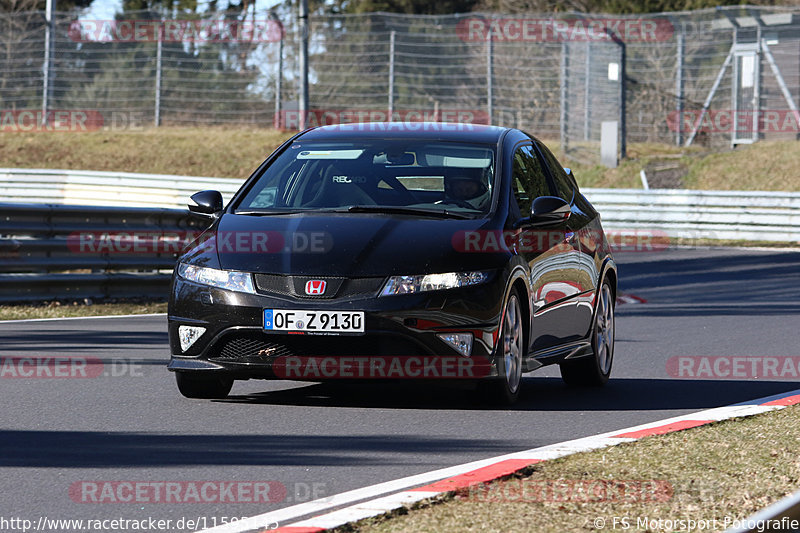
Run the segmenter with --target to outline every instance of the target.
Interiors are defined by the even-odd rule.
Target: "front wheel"
[[[497,366],[499,378],[483,383],[485,398],[493,403],[504,405],[511,405],[517,401],[520,394],[523,359],[525,348],[523,318],[518,297],[515,290],[509,297],[503,315],[501,353],[498,353],[498,361]]]
[[[184,397],[196,399],[222,399],[227,397],[233,385],[233,379],[216,376],[197,375],[189,372],[175,372],[178,389]]]
[[[562,379],[569,385],[596,386],[601,386],[608,382],[610,375],[613,361],[615,328],[614,301],[610,283],[605,279],[600,290],[598,304],[592,329],[592,342],[593,356],[565,362],[560,365]]]

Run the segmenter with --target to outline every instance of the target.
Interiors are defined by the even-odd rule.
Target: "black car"
[[[256,378],[318,381],[338,379],[462,379],[474,382],[481,393],[498,402],[511,403],[518,399],[522,372],[557,363],[567,384],[602,385],[609,379],[614,352],[614,310],[618,273],[597,212],[580,192],[573,176],[537,138],[515,129],[476,125],[429,123],[370,123],[320,127],[295,135],[265,160],[226,206],[217,191],[195,193],[190,210],[213,219],[209,228],[178,258],[169,305],[170,370],[175,372],[180,393],[191,398],[225,398],[234,380]]]

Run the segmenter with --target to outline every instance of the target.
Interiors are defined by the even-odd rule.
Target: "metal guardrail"
[[[16,204],[0,203],[0,301],[25,301],[57,299],[110,298],[133,297],[166,298],[177,253],[188,238],[201,232],[207,225],[207,220],[181,209],[77,206],[45,204]],[[112,243],[103,240],[102,235],[114,235],[116,240]]]
[[[793,532],[800,531],[800,492],[796,492],[791,495],[747,518],[739,521],[736,527],[728,529],[724,533],[734,533]]]
[[[800,193],[789,192],[737,191],[708,191],[673,189],[640,190],[636,189],[587,189],[582,191],[601,213],[605,228],[616,229],[657,231],[667,236],[695,239],[716,239],[785,242],[800,242]]]
[[[0,301],[138,296],[159,297],[166,295],[169,277],[178,249],[169,245],[179,232],[198,232],[207,223],[204,219],[191,215],[185,208],[191,194],[202,189],[219,189],[227,201],[241,185],[241,180],[167,175],[57,170],[0,169],[0,199],[11,203],[0,203]],[[780,242],[800,242],[800,193],[788,192],[604,189],[585,188],[583,192],[601,212],[605,229],[653,233],[657,235],[695,239],[737,239]],[[97,248],[75,249],[75,236],[99,231],[117,234],[127,232],[159,235],[159,246],[129,254]]]
[[[240,179],[114,172],[35,169],[0,168],[0,200],[6,202],[45,203],[104,206],[153,207],[185,209],[190,195],[200,190],[211,189],[219,190],[227,202],[245,180]]]
[[[800,192],[726,191],[709,191],[674,189],[628,189],[584,188],[583,193],[601,212],[605,227],[610,229],[654,231],[665,236],[698,239],[748,240],[782,242],[800,242]],[[39,202],[87,205],[157,207],[184,209],[192,193],[205,189],[218,189],[227,202],[244,180],[239,179],[111,172],[0,168],[0,199],[9,202]]]

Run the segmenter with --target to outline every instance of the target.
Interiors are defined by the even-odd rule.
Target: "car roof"
[[[496,144],[509,129],[501,127],[475,124],[427,122],[367,122],[324,126],[313,128],[299,135],[297,139],[320,141],[325,141],[345,139],[408,139],[438,141],[451,141]]]

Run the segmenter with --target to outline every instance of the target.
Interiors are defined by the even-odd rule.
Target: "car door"
[[[577,293],[576,280],[577,261],[573,245],[565,236],[570,237],[572,224],[568,221],[555,226],[541,229],[533,228],[518,230],[514,238],[516,252],[525,260],[529,268],[531,295],[530,307],[534,315],[529,347],[534,352],[540,352],[576,340],[576,327],[570,322],[574,319]],[[554,196],[554,187],[543,163],[532,144],[525,143],[517,147],[512,155],[511,170],[513,193],[510,199],[512,205],[510,211],[514,217],[523,218],[530,216],[531,205],[534,199],[541,196]]]
[[[596,246],[592,246],[597,237],[592,230],[592,220],[597,215],[582,199],[575,180],[571,178],[549,149],[541,143],[535,142],[555,186],[555,194],[570,203],[571,211],[569,223],[568,235],[572,250],[575,268],[569,282],[574,285],[575,313],[571,321],[574,337],[580,338],[586,335],[591,324],[593,309],[594,297],[599,276],[595,256]]]

